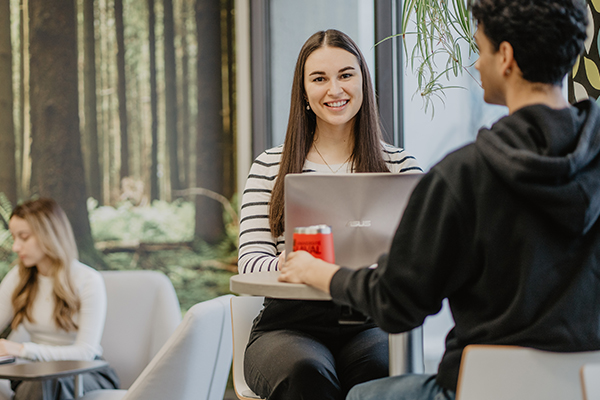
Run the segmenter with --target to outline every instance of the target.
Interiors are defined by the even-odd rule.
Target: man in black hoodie
[[[507,106],[509,115],[496,122],[491,129],[481,129],[475,142],[451,153],[425,175],[414,191],[395,236],[389,254],[380,257],[377,269],[350,270],[315,259],[305,252],[291,253],[282,269],[280,280],[305,283],[329,292],[337,303],[349,305],[372,317],[387,332],[404,332],[421,325],[426,316],[439,312],[443,299],[448,298],[455,325],[446,340],[446,350],[436,376],[412,375],[388,378],[359,385],[350,392],[348,399],[454,399],[462,350],[470,344],[515,345],[553,351],[579,351],[600,350],[600,126],[600,110],[594,101],[585,100],[570,107],[563,96],[562,81],[583,49],[587,20],[584,0],[474,0],[471,9],[478,26],[475,37],[481,54],[475,66],[480,72],[485,102]]]

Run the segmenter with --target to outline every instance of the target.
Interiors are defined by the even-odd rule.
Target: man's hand
[[[285,263],[279,265],[281,273],[279,277],[279,281],[293,283],[303,283],[312,286],[329,294],[329,288],[332,277],[339,268],[339,266],[324,261],[314,257],[306,251],[297,251],[289,254]]]

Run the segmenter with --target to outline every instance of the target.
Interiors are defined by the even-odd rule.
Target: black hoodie
[[[475,142],[450,154],[425,175],[413,193],[396,234],[389,255],[381,256],[378,268],[353,271],[342,268],[333,277],[330,287],[334,301],[352,306],[371,316],[387,332],[402,332],[421,325],[425,317],[439,311],[443,299],[447,297],[456,324],[446,339],[446,350],[438,371],[437,382],[444,388],[455,390],[462,351],[468,344],[494,344],[526,346],[551,351],[577,351],[600,350],[600,145],[600,108],[590,100],[566,109],[556,110],[540,105],[525,107],[498,121],[490,130],[482,128]]]

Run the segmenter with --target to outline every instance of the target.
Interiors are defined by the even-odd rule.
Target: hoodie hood
[[[480,129],[475,145],[493,171],[514,191],[542,210],[563,228],[574,234],[585,234],[594,224],[600,215],[600,109],[593,101],[585,100],[568,108],[555,110],[543,105],[536,105],[525,107],[500,120],[489,129]]]

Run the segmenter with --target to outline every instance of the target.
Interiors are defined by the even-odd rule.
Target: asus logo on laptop
[[[348,221],[346,225],[348,227],[354,228],[369,227],[371,226],[371,222],[370,220],[366,220],[364,221]]]

